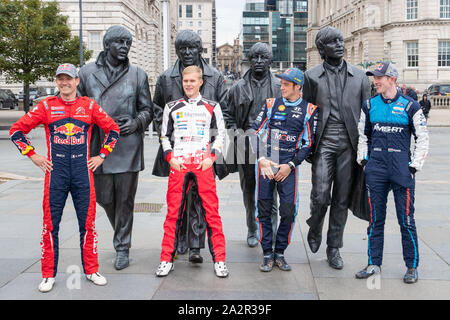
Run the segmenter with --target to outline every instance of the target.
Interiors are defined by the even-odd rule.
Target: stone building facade
[[[215,12],[215,0],[178,0],[178,30],[191,30],[197,33],[202,38],[203,50],[202,56],[210,65],[211,63],[214,67],[216,63],[215,59],[216,57],[216,36],[215,21],[216,17]]]
[[[162,42],[163,34],[162,21],[163,17],[162,0],[83,0],[83,42],[87,45],[88,49],[93,50],[93,56],[89,62],[95,61],[98,55],[103,49],[102,39],[107,29],[113,25],[121,25],[127,28],[133,34],[133,43],[129,54],[130,62],[142,68],[147,72],[149,79],[149,83],[152,87],[156,82],[157,77],[163,70],[163,51]],[[79,35],[79,13],[77,0],[58,0],[62,14],[69,16],[69,23],[73,35]],[[176,1],[171,0],[171,36],[173,43],[177,30],[177,16],[173,14],[177,8]],[[174,47],[172,44],[172,49],[171,60],[176,58]]]
[[[85,64],[96,60],[97,56],[103,49],[103,37],[107,29],[113,25],[121,25],[128,29],[133,36],[133,43],[129,54],[130,62],[142,68],[147,72],[151,89],[153,89],[159,75],[163,71],[163,30],[162,25],[163,19],[162,0],[82,0],[82,34],[83,42],[89,50],[93,50],[93,55],[89,61],[84,61]],[[62,14],[68,16],[68,22],[73,36],[79,36],[80,21],[79,16],[79,0],[57,0]],[[170,0],[169,4],[170,18],[171,48],[169,66],[177,60],[174,45],[175,38],[178,31],[178,0]],[[55,87],[54,83],[43,80],[35,84],[36,86]],[[22,90],[22,84],[4,84],[16,91]]]
[[[387,60],[394,62],[399,71],[399,83],[405,83],[416,88],[421,91],[427,88],[430,84],[450,80],[450,1],[444,0],[308,0],[309,13],[307,35],[307,68],[311,67],[322,62],[314,42],[317,32],[325,26],[332,26],[338,28],[343,33],[345,42],[345,59],[355,65],[359,65],[363,68],[382,60]]]
[[[242,56],[242,48],[239,38],[236,38],[233,45],[226,43],[223,45],[218,47],[217,54],[217,69],[223,73],[232,72],[230,73],[239,74],[241,70]]]

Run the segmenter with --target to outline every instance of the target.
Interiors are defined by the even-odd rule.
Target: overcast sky
[[[217,27],[216,32],[217,39],[216,43],[218,47],[226,43],[227,42],[232,45],[234,40],[240,32],[241,26],[241,20],[243,8],[244,8],[245,0],[216,0]]]

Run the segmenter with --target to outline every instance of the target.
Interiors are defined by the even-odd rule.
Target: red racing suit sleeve
[[[119,127],[115,121],[105,112],[103,110],[94,100],[92,100],[93,104],[92,118],[94,123],[100,127],[105,133],[105,138],[102,145],[100,152],[108,156],[109,153],[112,152],[119,137],[120,131]]]
[[[41,100],[31,111],[24,115],[16,122],[11,126],[9,133],[11,140],[23,155],[30,157],[35,154],[34,148],[31,144],[30,140],[26,136],[29,132],[37,126],[41,124],[46,124],[47,119],[47,115],[46,108]]]

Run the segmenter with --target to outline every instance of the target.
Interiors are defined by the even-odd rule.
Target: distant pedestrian
[[[98,271],[97,242],[97,234],[95,230],[96,200],[94,185],[93,172],[103,163],[104,158],[98,156],[90,157],[89,148],[91,138],[92,124],[97,124],[106,134],[102,144],[101,152],[107,157],[113,149],[119,137],[119,126],[102,109],[95,101],[87,97],[79,97],[76,93],[76,88],[80,81],[76,67],[70,64],[62,64],[57,69],[55,82],[61,94],[44,99],[14,124],[10,130],[10,136],[12,141],[23,155],[27,155],[35,165],[41,168],[45,174],[44,196],[43,203],[43,229],[41,239],[42,250],[41,255],[42,275],[43,279],[39,286],[39,291],[44,292],[50,291],[54,285],[58,262],[58,238],[59,226],[68,194],[70,191],[76,211],[79,226],[82,263],[87,279],[98,285],[104,285],[108,282]],[[31,130],[40,124],[44,124],[48,151],[47,157],[37,154],[26,136]]]
[[[423,94],[422,98],[423,99],[419,102],[423,112],[426,119],[428,119],[430,110],[431,108],[431,102],[428,100],[427,95],[428,94]]]
[[[407,84],[403,84],[401,90],[403,95],[405,95],[413,99],[414,101],[418,101],[418,97],[414,89],[413,88],[409,88],[405,85]]]

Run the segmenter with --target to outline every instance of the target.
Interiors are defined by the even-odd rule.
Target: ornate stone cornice
[[[403,21],[393,22],[386,24],[385,24],[380,27],[384,30],[387,30],[398,27],[412,27],[428,25],[450,25],[450,19],[422,19],[424,20]]]

